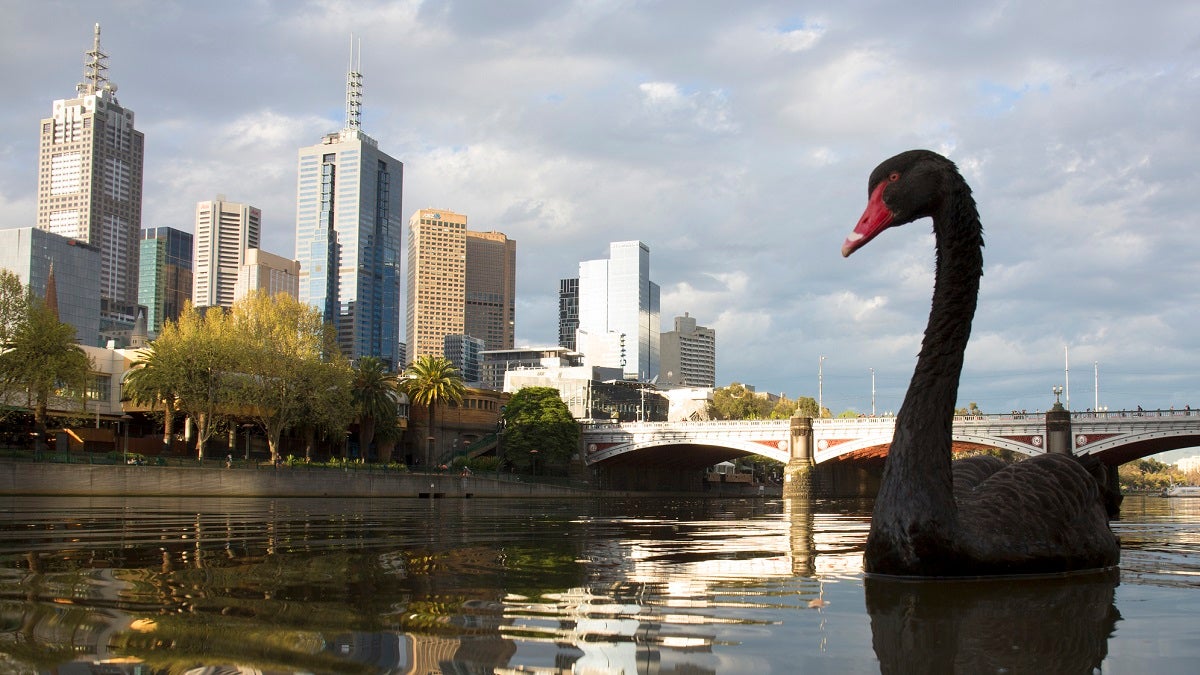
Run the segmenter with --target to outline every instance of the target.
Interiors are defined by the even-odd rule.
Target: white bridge
[[[711,466],[725,460],[752,454],[787,463],[792,457],[791,419],[773,420],[653,422],[585,424],[580,438],[585,462],[589,465],[673,466],[679,468]],[[1070,448],[1075,455],[1092,455],[1113,466],[1171,449],[1200,446],[1200,411],[1153,410],[1070,414]],[[1046,415],[1007,414],[955,417],[952,433],[955,451],[977,448],[1000,448],[1032,456],[1046,452],[1048,441]],[[895,417],[812,419],[814,464],[832,461],[857,461],[884,457],[893,437]]]

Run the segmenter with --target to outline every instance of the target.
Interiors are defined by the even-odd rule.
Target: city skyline
[[[1198,11],[1187,3],[1162,2],[1152,14],[1106,4],[1081,23],[1052,7],[940,6],[923,10],[823,8],[818,12],[770,2],[748,2],[733,8],[530,6],[498,18],[487,6],[420,7],[394,3],[249,6],[137,8],[104,4],[4,3],[3,47],[8,103],[0,113],[0,227],[32,227],[36,213],[37,124],[52,101],[70,97],[93,23],[100,22],[122,104],[134,110],[146,143],[143,226],[187,228],[194,203],[224,191],[263,208],[263,249],[284,253],[294,247],[295,151],[341,124],[347,35],[362,35],[367,99],[362,123],[406,168],[407,216],[418,208],[442,204],[522,242],[517,274],[517,345],[556,343],[559,280],[618,240],[641,239],[653,247],[664,318],[689,313],[721,336],[717,384],[738,380],[788,396],[815,395],[820,362],[828,408],[868,410],[873,378],[880,412],[897,409],[912,370],[929,301],[933,265],[927,221],[889,233],[847,262],[836,250],[865,204],[865,178],[878,161],[908,147],[931,147],[958,162],[979,200],[987,242],[983,288],[959,397],[990,412],[1048,407],[1052,386],[1069,384],[1072,408],[1193,405],[1200,362],[1200,327],[1192,315],[1199,244],[1188,235],[1192,151],[1200,141],[1188,114],[1198,99],[1190,33]],[[196,83],[218,75],[220,96],[195,96]]]

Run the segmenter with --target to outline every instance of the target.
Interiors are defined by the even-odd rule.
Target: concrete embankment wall
[[[212,496],[235,497],[414,497],[584,497],[595,493],[570,488],[521,482],[501,481],[488,477],[437,475],[293,468],[232,469],[107,465],[81,465],[8,462],[0,464],[0,495],[114,496]]]

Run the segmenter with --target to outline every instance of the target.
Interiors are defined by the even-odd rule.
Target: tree
[[[448,402],[461,403],[465,389],[461,376],[451,361],[442,357],[423,355],[412,362],[405,371],[400,384],[412,403],[425,406],[428,412],[430,437],[436,442],[435,412],[437,405]],[[430,467],[434,460],[427,445],[426,454],[426,466]]]
[[[6,348],[0,356],[0,377],[3,381],[5,390],[25,391],[26,406],[33,410],[37,450],[41,449],[45,438],[48,406],[51,398],[64,398],[63,394],[78,396],[80,411],[85,407],[88,380],[92,371],[91,359],[75,342],[75,329],[71,325],[61,322],[45,302],[31,294],[26,295],[24,319],[12,327]]]
[[[505,422],[502,441],[506,460],[524,471],[538,467],[565,466],[576,452],[579,444],[580,430],[578,422],[572,417],[569,409],[561,398],[558,390],[550,387],[525,387],[516,392],[506,405],[503,417]]]
[[[386,424],[397,415],[396,385],[396,378],[387,372],[386,364],[380,359],[375,357],[364,357],[359,360],[354,369],[351,387],[351,396],[355,414],[359,425],[359,441],[363,458],[367,457],[370,445],[375,435],[377,424]]]
[[[805,417],[815,418],[819,417],[819,413],[817,401],[814,398],[806,396],[800,396],[795,401],[796,406],[793,414]]]
[[[221,308],[213,306],[202,314],[188,302],[178,320],[166,322],[153,346],[175,390],[178,408],[195,422],[197,431],[197,458],[203,460],[206,443],[227,421],[234,408],[235,401],[231,378],[237,355],[230,324]]]
[[[28,313],[27,300],[28,292],[16,274],[6,269],[0,269],[0,351],[11,348],[13,339],[18,328],[25,322]],[[5,376],[3,388],[0,392],[0,402],[6,414],[24,403],[26,393],[24,388],[15,382],[10,382]]]
[[[163,450],[169,449],[174,428],[177,383],[170,379],[179,374],[171,373],[158,351],[152,345],[141,350],[138,358],[131,369],[124,376],[123,393],[128,399],[137,404],[150,406],[152,411],[163,410]]]
[[[770,402],[763,398],[758,397],[754,391],[745,385],[735,382],[728,386],[714,390],[713,399],[710,405],[710,418],[728,420],[759,419],[768,417],[773,406]]]
[[[272,462],[279,458],[279,442],[284,431],[300,423],[311,409],[314,384],[320,382],[322,387],[338,386],[323,376],[327,370],[348,369],[347,364],[336,348],[332,326],[324,322],[318,310],[283,293],[273,296],[261,292],[252,294],[233,304],[227,320],[229,339],[235,348],[234,373],[228,376],[241,412],[255,419],[266,433]]]

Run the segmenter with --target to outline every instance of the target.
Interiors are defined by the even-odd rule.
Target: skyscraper
[[[513,349],[515,333],[516,242],[500,232],[475,232],[467,230],[465,234],[466,254],[466,272],[464,318],[465,333],[484,342],[484,350]]]
[[[233,301],[237,302],[252,293],[259,292],[272,296],[282,293],[296,299],[298,295],[299,262],[258,249],[247,249],[244,263],[237,274]]]
[[[107,56],[100,49],[100,25],[95,24],[92,50],[86,52],[84,82],[77,85],[77,97],[53,101],[52,115],[41,121],[36,225],[40,229],[93,245],[100,253],[99,287],[102,301],[112,306],[115,313],[127,313],[138,304],[138,270],[144,146],[142,133],[134,128],[134,112],[119,105],[116,96],[117,86],[107,80]]]
[[[247,249],[259,248],[261,228],[261,210],[248,204],[227,201],[222,194],[215,199],[198,203],[196,207],[194,248],[193,262],[194,266],[192,300],[196,307],[220,306],[231,307],[235,299],[235,289],[239,272],[246,260]]]
[[[191,300],[193,281],[193,235],[170,227],[144,228],[140,247],[139,288],[138,303],[146,307],[146,329],[154,335],[161,331],[164,321],[177,319],[186,301]]]
[[[466,238],[467,216],[446,210],[421,208],[409,219],[406,341],[409,360],[425,355],[444,357],[444,339],[446,335],[465,334],[465,304],[467,259]]]
[[[610,242],[610,258],[581,262],[579,266],[579,324],[576,349],[584,354],[588,366],[622,367],[627,379],[649,381],[658,375],[660,355],[660,288],[649,279],[649,247],[640,241]]]
[[[559,302],[559,346],[565,347],[572,350],[576,349],[576,332],[579,326],[579,278],[574,278],[560,279]]]
[[[407,346],[412,359],[421,355],[446,356],[444,338],[449,335],[466,335],[483,341],[483,349],[509,349],[513,347],[515,332],[515,292],[516,242],[500,232],[476,232],[467,230],[467,216],[442,209],[420,209],[410,218],[408,244]]]
[[[674,330],[662,333],[661,338],[661,372],[660,383],[684,386],[714,388],[716,380],[716,337],[713,329],[697,325],[696,319],[685,312],[685,316],[674,318]]]
[[[296,229],[296,259],[300,262],[299,299],[320,309],[325,320],[335,326],[342,353],[352,360],[364,356],[377,356],[395,370],[404,366],[399,357],[401,215],[403,164],[380,150],[377,141],[360,130],[362,77],[352,58],[347,81],[346,121],[343,130],[326,135],[319,143],[299,150]]]
[[[10,270],[38,297],[45,299],[51,294],[57,305],[59,319],[75,328],[75,340],[81,344],[95,346],[102,344],[99,337],[100,319],[100,297],[96,282],[100,269],[101,252],[93,246],[34,228],[0,229],[0,269]],[[50,278],[54,279],[54,293],[48,294]]]

